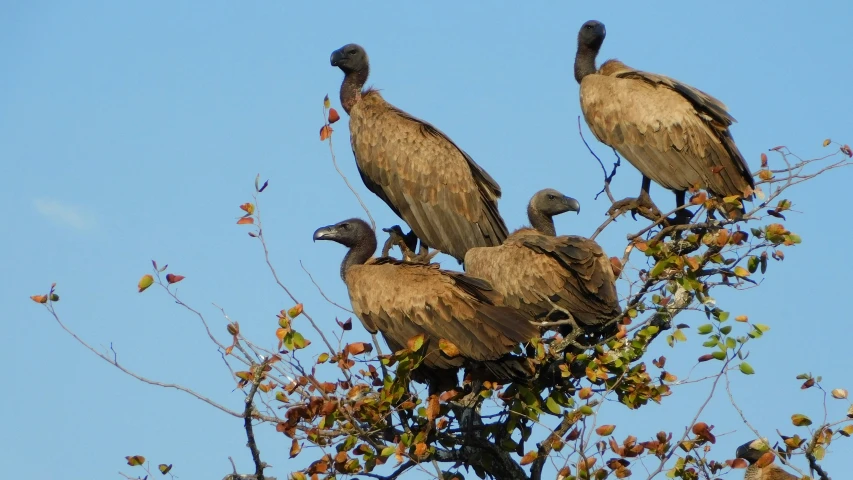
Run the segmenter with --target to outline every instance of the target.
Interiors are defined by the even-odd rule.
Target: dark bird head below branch
[[[753,464],[761,458],[764,453],[769,450],[763,439],[758,439],[747,442],[737,448],[735,457],[744,459],[748,461],[750,465]]]
[[[595,59],[602,45],[606,35],[606,30],[604,24],[595,20],[590,20],[583,24],[578,34],[578,48],[575,63],[575,77],[578,83],[587,75],[595,73]]]
[[[344,278],[346,270],[353,265],[363,264],[371,258],[377,247],[377,242],[375,234],[369,225],[363,219],[353,218],[335,224],[319,228],[313,233],[313,240],[330,240],[350,248],[341,265],[341,277]]]
[[[352,72],[359,72],[366,71],[369,67],[368,55],[362,46],[355,44],[348,44],[332,52],[330,62],[332,66],[340,68],[344,73],[348,74]]]
[[[569,197],[554,189],[549,188],[537,192],[531,199],[528,205],[528,218],[531,223],[531,226],[541,233],[552,236],[556,235],[556,233],[552,217],[567,212],[573,211],[579,213],[580,211],[580,204],[576,199]]]

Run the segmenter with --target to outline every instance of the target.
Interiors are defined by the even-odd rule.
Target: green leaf
[[[727,359],[726,358],[726,353],[722,351],[715,351],[710,355],[712,355],[714,359],[721,360]]]
[[[726,340],[726,347],[729,349],[734,349],[737,345],[736,346],[736,341],[734,338],[730,337],[729,336]]]
[[[763,333],[769,331],[770,329],[770,327],[766,325],[762,324],[754,324],[754,327],[758,330]]]
[[[739,368],[742,373],[746,375],[751,375],[755,373],[753,367],[746,362],[742,362],[741,364],[740,362]]]
[[[556,415],[560,414],[561,410],[560,406],[558,404],[554,399],[549,396],[546,400],[546,406],[547,410]]]
[[[683,329],[676,329],[673,333],[674,338],[678,341],[684,342],[688,341],[685,335],[682,330]]]
[[[747,263],[748,269],[750,273],[755,273],[758,268],[759,264],[759,258],[756,256],[750,256]]]
[[[717,317],[720,322],[726,322],[729,317],[729,312],[721,311],[718,315]]]
[[[710,334],[713,330],[713,326],[710,324],[703,324],[698,327],[697,332],[702,335]]]
[[[731,332],[732,328],[731,324],[720,328],[720,331],[722,335],[727,335]]]
[[[807,426],[812,424],[812,422],[806,415],[800,414],[795,414],[791,416],[793,425],[798,426]]]

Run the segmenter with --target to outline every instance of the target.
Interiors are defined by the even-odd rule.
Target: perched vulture
[[[497,291],[504,295],[506,304],[524,311],[541,321],[556,321],[566,319],[566,313],[553,307],[558,307],[570,313],[584,333],[611,331],[615,329],[615,319],[621,311],[615,286],[615,279],[609,259],[597,242],[578,236],[556,236],[552,216],[570,211],[579,212],[580,206],[576,200],[550,188],[535,193],[528,206],[528,217],[532,228],[522,228],[512,233],[501,246],[470,249],[465,258],[466,273],[488,280]]]
[[[531,373],[525,359],[509,355],[516,346],[538,336],[538,329],[523,312],[503,305],[502,296],[485,281],[461,273],[442,270],[435,264],[406,263],[389,258],[371,258],[377,246],[375,235],[370,226],[361,219],[351,219],[315,230],[313,240],[332,240],[349,248],[341,266],[341,275],[347,287],[354,312],[370,333],[381,332],[393,352],[405,348],[408,340],[419,334],[425,334],[426,352],[422,366],[413,372],[413,379],[430,384],[431,393],[456,386],[458,368],[463,367],[487,380],[502,382],[527,379]],[[461,354],[452,358],[440,350],[439,343],[442,338],[457,346]]]
[[[749,463],[744,476],[744,480],[796,480],[800,478],[785,471],[780,467],[772,463],[765,466],[759,467],[756,463],[761,458],[764,453],[769,451],[765,445],[763,440],[754,440],[741,445],[736,452],[736,457],[746,459]]]
[[[341,104],[350,117],[351,145],[360,175],[368,189],[378,196],[400,217],[407,223],[424,247],[435,248],[462,261],[466,252],[472,247],[500,245],[509,233],[497,209],[497,201],[501,194],[500,186],[472,158],[436,127],[405,112],[386,102],[378,91],[371,89],[362,90],[369,74],[368,56],[362,46],[349,44],[331,53],[331,65],[339,67],[345,74],[340,93]]]
[[[735,121],[723,103],[704,92],[671,78],[634,69],[615,59],[608,60],[596,69],[595,60],[605,38],[605,25],[593,20],[583,24],[578,35],[578,46],[573,73],[580,86],[580,103],[585,120],[596,138],[617,151],[644,175],[641,195],[636,199],[626,199],[613,207],[627,207],[660,215],[649,196],[650,179],[675,193],[677,206],[683,205],[686,190],[696,185],[713,195],[750,197],[754,182],[747,164],[736,146],[728,127]],[[681,209],[678,220],[689,220],[691,213]]]

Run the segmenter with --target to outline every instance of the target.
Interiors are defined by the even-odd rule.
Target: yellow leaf
[[[740,322],[747,322],[748,320],[748,316],[744,315],[740,315],[735,318],[735,321]]]
[[[290,459],[295,457],[300,453],[302,448],[298,442],[294,437],[289,453],[290,455]]]
[[[146,273],[140,280],[138,284],[138,292],[142,292],[148,288],[153,284],[154,280],[152,275]]]
[[[288,315],[291,319],[296,317],[302,313],[303,311],[303,304],[299,303],[287,311]]]
[[[736,266],[734,270],[734,274],[739,277],[748,277],[750,274],[748,270],[740,266]]]
[[[328,109],[329,108],[331,107],[330,100],[328,95],[327,94],[324,98],[323,105],[324,103],[324,108]]]
[[[251,203],[245,203],[241,205],[240,204],[240,208],[245,211],[248,215],[252,215],[253,214],[255,210],[255,206]]]
[[[145,462],[145,456],[135,455],[133,456],[126,456],[128,466],[139,466],[144,464]]]
[[[828,138],[823,141],[823,147],[827,147],[831,143],[831,139]]]
[[[415,352],[421,349],[424,343],[425,339],[425,334],[419,334],[410,338],[407,342],[407,348],[412,351]]]
[[[454,344],[448,340],[441,338],[439,341],[439,347],[442,352],[449,357],[455,357],[460,355],[461,353],[458,347]]]
[[[159,471],[164,475],[168,474],[169,472],[172,468],[172,464],[167,464],[169,465],[164,464],[160,464],[158,467]]]
[[[848,396],[848,391],[845,389],[839,388],[831,390],[831,395],[836,399],[846,399]]]

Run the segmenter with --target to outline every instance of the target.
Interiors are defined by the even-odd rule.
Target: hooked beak
[[[745,458],[746,455],[749,450],[749,446],[751,442],[748,442],[738,447],[736,451],[736,458]]]
[[[572,197],[564,196],[564,202],[566,206],[567,206],[569,210],[567,211],[574,211],[579,214],[580,210],[580,205],[578,201]]]
[[[328,240],[333,238],[335,231],[333,226],[326,226],[318,229],[314,232],[313,237],[313,241],[322,240]]]
[[[336,66],[334,67],[340,66],[340,65],[344,58],[344,54],[342,50],[340,49],[339,49],[332,52],[330,59],[331,66]]]

